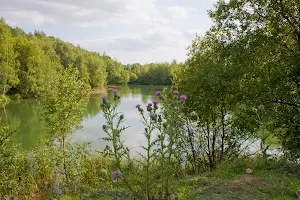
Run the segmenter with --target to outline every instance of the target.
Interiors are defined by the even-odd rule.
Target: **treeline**
[[[190,115],[191,121],[198,121],[198,126],[205,130],[206,141],[202,147],[209,158],[210,165],[214,166],[225,158],[226,147],[239,145],[235,142],[241,138],[259,138],[261,142],[260,146],[262,154],[266,157],[270,146],[267,142],[274,136],[278,139],[286,156],[295,161],[300,159],[300,53],[300,30],[298,25],[300,21],[299,2],[295,0],[283,1],[263,1],[245,0],[233,1],[226,2],[220,1],[216,4],[216,8],[208,14],[215,23],[204,36],[195,38],[189,50],[189,57],[184,67],[177,71],[174,81],[175,86],[185,92],[188,96],[186,110],[187,116]]]
[[[175,62],[169,63],[157,63],[147,64],[143,66],[139,64],[128,65],[126,66],[114,60],[106,55],[101,55],[95,52],[90,52],[80,47],[53,37],[45,35],[43,32],[36,31],[33,33],[26,34],[23,30],[18,27],[10,27],[2,18],[0,21],[0,89],[2,94],[19,94],[23,97],[38,97],[47,90],[51,89],[51,82],[56,80],[59,74],[61,74],[63,69],[70,65],[78,69],[80,78],[91,88],[101,88],[108,84],[120,84],[129,83],[146,84],[171,85],[171,74],[174,66],[179,65]]]

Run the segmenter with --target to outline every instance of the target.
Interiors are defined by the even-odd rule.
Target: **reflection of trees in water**
[[[39,139],[46,138],[45,124],[42,121],[42,108],[40,103],[36,100],[22,100],[18,101],[11,101],[6,107],[6,112],[8,120],[9,125],[16,131],[12,138],[14,142],[21,143],[22,148],[29,150],[33,149],[36,146],[38,146]],[[119,95],[121,96],[121,104],[122,102],[122,98],[128,98],[138,100],[138,102],[146,104],[157,98],[154,93],[158,90],[162,90],[163,86],[146,86],[126,85],[122,85],[117,87],[119,91]],[[84,117],[94,117],[100,113],[100,109],[101,95],[100,94],[96,95],[92,95],[88,100]],[[108,100],[111,101],[113,100],[113,92],[108,90]],[[0,108],[0,118],[5,121],[5,115],[4,111]],[[135,102],[134,105],[127,105],[135,111]],[[94,130],[89,130],[84,133],[88,134]],[[98,129],[94,131],[98,134],[99,130]]]
[[[85,112],[84,113],[84,117],[92,117],[97,115],[100,111],[100,96],[98,95],[92,95],[89,99],[87,103]]]
[[[46,134],[43,121],[41,120],[42,112],[41,106],[39,102],[34,100],[23,100],[25,101],[14,102],[16,101],[11,102],[7,107],[7,111],[8,123],[16,133],[12,136],[12,140],[17,143],[20,143],[24,149],[30,149],[34,147],[38,144],[38,139],[46,137]]]
[[[119,92],[119,96],[120,95],[124,97],[129,97],[131,94],[131,90],[129,86],[127,85],[122,85],[118,87]]]
[[[145,104],[149,103],[149,96],[147,95],[142,95],[142,102]]]

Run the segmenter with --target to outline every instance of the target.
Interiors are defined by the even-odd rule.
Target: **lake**
[[[9,123],[16,132],[14,134],[12,138],[13,141],[20,144],[23,149],[30,150],[39,145],[39,140],[45,138],[46,138],[45,126],[41,119],[42,110],[41,105],[37,100],[31,99],[26,100],[12,101],[6,108],[6,113],[2,110],[0,110],[0,118]],[[123,133],[122,138],[128,147],[138,147],[145,144],[146,142],[142,133],[144,129],[139,113],[135,107],[137,103],[143,106],[155,99],[156,99],[155,92],[163,89],[163,86],[148,86],[126,85],[117,86],[121,100],[119,107],[119,111],[125,116],[124,126],[131,126]],[[82,123],[82,129],[75,132],[72,136],[71,140],[79,143],[90,142],[91,149],[96,150],[102,150],[107,143],[101,139],[106,136],[104,131],[102,130],[102,126],[105,122],[105,120],[100,112],[101,94],[94,94],[90,96],[87,104]],[[108,100],[112,100],[113,96],[112,92],[108,90]]]
[[[16,131],[12,137],[12,140],[16,143],[20,144],[24,150],[31,150],[39,145],[39,140],[47,137],[44,124],[41,118],[42,110],[41,105],[36,99],[26,99],[28,100],[11,101],[9,105],[6,108],[6,113],[2,110],[0,110],[0,116],[4,121],[8,121],[12,128]],[[139,150],[140,146],[147,143],[143,134],[144,126],[141,121],[141,117],[135,107],[137,103],[145,106],[150,102],[157,98],[154,93],[158,90],[162,90],[164,86],[148,86],[126,85],[116,87],[121,98],[118,111],[125,115],[125,119],[124,126],[129,126],[122,135],[122,139],[129,148],[134,148],[134,150]],[[82,123],[82,129],[78,130],[72,135],[71,140],[80,143],[89,142],[91,150],[103,150],[107,142],[101,139],[107,135],[102,129],[102,126],[105,122],[105,120],[100,112],[100,103],[102,94],[92,94],[88,100]],[[267,143],[272,144],[272,150],[267,151],[272,154],[276,154],[281,153],[276,150],[279,145],[271,141],[267,141]],[[255,152],[259,149],[259,144],[260,140],[257,140],[250,146],[248,151]],[[113,99],[113,94],[111,90],[108,90],[107,96],[109,101]],[[254,141],[248,141],[248,142],[252,143]]]

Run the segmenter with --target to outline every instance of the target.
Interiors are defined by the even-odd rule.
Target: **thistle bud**
[[[147,111],[152,111],[152,107],[148,106],[147,107]]]

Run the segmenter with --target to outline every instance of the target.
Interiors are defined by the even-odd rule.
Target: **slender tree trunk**
[[[8,122],[8,118],[6,110],[5,105],[3,105],[3,108],[6,119],[7,124]]]
[[[216,135],[217,137],[216,122],[214,118],[213,119],[213,123],[214,121],[213,127],[213,131],[212,144],[212,148],[211,146],[212,150],[212,153],[211,158],[212,156],[212,161],[211,166],[213,170],[215,167],[216,159],[215,161],[216,155],[216,146],[215,148],[216,144],[216,137],[217,139]]]
[[[193,141],[193,133],[192,135],[191,131],[189,127],[189,123],[187,122],[188,131],[189,141],[191,147],[193,158],[193,159],[194,164],[192,165],[194,165],[196,161],[196,157]]]
[[[207,151],[209,162],[209,167],[211,171],[212,168],[212,161],[213,163],[212,158],[211,152],[210,139],[210,134],[209,123],[207,120],[207,143],[208,153]]]
[[[2,93],[3,99],[5,98],[6,90],[6,82],[3,87],[3,95]]]
[[[224,158],[224,148],[225,132],[225,118],[224,120],[225,116],[224,107],[222,104],[221,110],[222,124],[222,130],[221,145],[221,151],[220,160],[222,161]]]
[[[66,160],[66,156],[65,141],[65,134],[62,138],[62,146],[63,160],[63,167],[65,175],[66,180],[68,180],[67,167]]]

